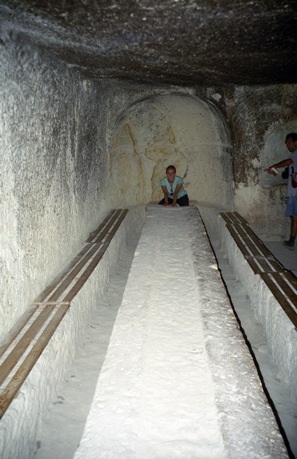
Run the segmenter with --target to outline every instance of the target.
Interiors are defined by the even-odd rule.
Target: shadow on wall
[[[121,114],[116,123],[109,151],[109,178],[110,188],[107,193],[111,197],[112,205],[116,207],[139,204],[159,200],[162,196],[160,185],[161,178],[165,176],[165,169],[170,164],[174,164],[177,169],[177,175],[184,177],[185,187],[191,200],[195,200],[223,207],[229,207],[233,201],[233,178],[230,134],[226,122],[216,108],[212,104],[189,95],[174,93],[145,98],[130,106]]]

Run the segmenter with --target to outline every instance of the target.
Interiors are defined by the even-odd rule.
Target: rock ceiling
[[[80,67],[85,74],[97,78],[115,78],[155,84],[171,84],[183,86],[244,85],[260,85],[284,83],[296,83],[297,57],[297,0],[291,0],[135,0],[60,0],[56,2],[48,0],[0,0],[0,16],[3,30],[10,30],[18,39],[31,41],[37,46],[41,46],[69,64]]]

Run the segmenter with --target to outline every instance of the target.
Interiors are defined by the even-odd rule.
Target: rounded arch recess
[[[229,207],[233,199],[233,179],[230,134],[226,122],[220,112],[210,103],[193,96],[185,94],[172,93],[164,95],[154,95],[138,101],[129,107],[118,117],[114,130],[109,150],[110,164],[110,194],[114,205],[133,205],[159,200],[162,194],[160,186],[160,180],[165,174],[166,167],[170,164],[174,164],[177,169],[177,174],[184,178],[185,187],[191,200],[195,200],[201,203]]]

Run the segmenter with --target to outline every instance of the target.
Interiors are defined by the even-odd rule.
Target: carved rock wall
[[[112,187],[110,194],[115,202],[120,200],[129,204],[147,203],[152,200],[157,201],[162,198],[160,183],[161,178],[165,176],[165,170],[168,165],[173,164],[177,167],[177,174],[183,177],[190,199],[226,207],[232,202],[233,191],[232,186],[232,162],[230,138],[229,131],[218,111],[209,103],[190,95],[173,92],[165,95],[156,95],[142,100],[128,108],[117,123],[110,147],[111,166],[110,170]]]
[[[280,85],[264,87],[237,87],[225,93],[226,114],[233,137],[233,156],[235,193],[234,200],[235,207],[254,227],[257,233],[266,239],[276,239],[288,237],[289,219],[285,218],[286,192],[286,182],[279,177],[269,176],[263,169],[290,156],[284,142],[286,134],[290,132],[297,132],[297,85]]]
[[[286,236],[288,221],[284,216],[286,185],[277,179],[263,175],[263,168],[287,155],[283,142],[286,132],[297,129],[296,86],[191,88],[145,85],[116,80],[98,80],[84,77],[77,69],[55,59],[46,52],[25,42],[19,43],[4,31],[1,35],[0,98],[1,102],[0,119],[0,213],[0,298],[1,334],[9,330],[16,320],[40,292],[78,250],[80,245],[113,206],[119,207],[157,200],[161,197],[159,182],[168,164],[173,163],[177,166],[178,174],[184,176],[190,198],[213,206],[235,208],[247,218],[258,231],[272,238]]]
[[[104,134],[100,119],[105,117],[104,107],[97,103],[101,91],[100,84],[85,80],[77,73],[39,53],[28,46],[15,45],[7,39],[1,50],[0,81],[0,97],[1,101],[0,124],[1,128],[0,145],[0,183],[1,191],[0,206],[1,220],[0,237],[1,241],[0,264],[0,303],[1,315],[0,335],[11,327],[15,321],[47,284],[75,254],[91,228],[95,227],[108,210],[108,206],[100,196],[105,174],[105,163],[99,153],[99,143]]]

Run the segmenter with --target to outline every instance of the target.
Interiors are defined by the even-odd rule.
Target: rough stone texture
[[[268,175],[263,169],[281,160],[291,156],[284,144],[286,134],[290,132],[297,132],[297,85],[272,85],[267,87],[235,87],[233,92],[229,91],[226,99],[227,117],[234,141],[234,159],[233,168],[235,188],[234,205],[247,219],[252,224],[259,235],[274,239],[287,236],[287,227],[289,223],[284,217],[286,190],[286,182]]]
[[[0,1],[0,327],[0,336],[6,332],[40,292],[74,256],[87,236],[102,220],[111,208],[159,199],[158,181],[167,162],[176,162],[179,174],[184,175],[190,197],[218,208],[225,206],[236,209],[248,219],[258,233],[275,238],[287,236],[288,221],[284,217],[285,185],[279,178],[267,177],[261,169],[289,155],[284,146],[285,133],[297,130],[297,89],[296,82],[296,2],[256,1],[177,2],[166,0],[158,5],[149,1],[70,2]]]
[[[114,326],[106,356],[102,367],[82,438],[74,459],[107,458],[111,459],[178,458],[232,459],[287,458],[288,456],[271,410],[268,405],[253,361],[233,313],[212,252],[202,221],[195,208],[165,210],[155,205],[146,207],[147,216],[135,254],[126,287]],[[177,245],[173,250],[173,239]],[[173,257],[175,262],[167,263]]]
[[[239,249],[235,241],[226,226],[225,220],[219,215],[221,210],[220,208],[197,205],[198,208],[210,238],[211,242],[220,246],[229,263],[237,277],[244,286],[245,290],[251,301],[251,306],[253,315],[257,322],[259,322],[263,328],[268,346],[269,352],[274,363],[274,371],[281,376],[279,377],[288,383],[292,396],[292,400],[296,400],[297,394],[296,380],[297,370],[297,339],[296,330],[293,324],[267,286],[260,276],[256,276]]]
[[[166,167],[170,164],[174,164],[177,169],[177,174],[184,178],[185,187],[191,199],[220,205],[225,208],[232,200],[232,163],[230,133],[219,111],[215,109],[213,105],[205,102],[191,95],[173,93],[165,95],[158,95],[146,98],[131,106],[123,113],[115,127],[113,140],[110,146],[111,166],[110,164],[112,189],[109,194],[112,200],[118,200],[118,196],[122,195],[122,201],[127,205],[145,202],[149,200],[158,201],[162,198],[162,192],[160,188],[160,180],[165,174]]]
[[[27,43],[16,42],[5,26],[1,33],[0,74],[1,111],[0,116],[1,226],[0,281],[1,333],[8,330],[39,293],[73,255],[91,230],[95,228],[111,207],[147,202],[160,198],[158,183],[167,163],[176,163],[179,174],[184,175],[190,198],[216,205],[235,207],[260,231],[271,233],[271,237],[286,237],[287,222],[284,216],[285,184],[273,180],[267,181],[260,170],[287,154],[282,139],[288,131],[297,130],[296,86],[245,87],[182,88],[175,86],[156,86],[108,80],[97,80],[86,77],[40,49]],[[234,203],[231,189],[234,184]]]
[[[254,272],[246,261],[226,226],[226,222],[218,215],[218,231],[221,243],[229,263],[233,268],[237,275],[239,280],[243,283],[251,301],[254,317],[263,326],[268,346],[269,351],[272,357],[277,372],[284,380],[288,382],[292,396],[292,400],[296,400],[297,394],[296,382],[297,368],[297,337],[294,325],[260,276],[255,276]],[[203,211],[204,216],[207,211]]]
[[[177,148],[167,151],[154,177],[153,170],[158,162],[153,153],[153,145],[147,141],[156,137],[156,121],[151,125],[145,116],[138,139],[142,146],[140,161],[150,163],[135,173],[125,163],[122,170],[112,143],[117,142],[122,149],[119,127],[124,123],[134,104],[137,110],[144,104],[139,101],[157,93],[165,95],[160,88],[142,85],[119,84],[113,81],[87,79],[30,45],[16,43],[3,33],[2,37],[0,94],[1,92],[1,132],[0,149],[2,157],[1,166],[1,277],[1,334],[8,331],[17,319],[40,292],[72,257],[91,230],[95,228],[111,207],[150,201],[158,192],[158,179],[164,172],[166,161],[181,163],[180,152],[186,139],[191,150],[180,174],[188,169],[189,191],[195,196],[199,196],[199,190],[207,179],[200,176],[190,164],[200,143],[198,159],[203,165],[204,174],[214,165],[219,179],[222,175],[223,158],[227,158],[224,180],[224,193],[217,194],[216,190],[210,195],[210,199],[224,203],[231,200],[231,185],[232,181],[230,147],[228,143],[228,130],[220,113],[210,104],[197,99],[179,97],[182,110],[173,107],[171,98],[171,109],[157,97],[154,102],[159,111],[165,109],[164,121],[160,128],[171,128],[170,136],[159,142],[168,148],[176,135],[178,142]],[[198,113],[200,109],[206,116],[205,120],[200,116],[198,124],[193,121],[188,129],[186,115],[187,106]],[[131,178],[126,198],[120,186],[122,178],[127,176]],[[139,184],[145,179],[149,185],[143,193],[139,193]],[[200,122],[204,139],[197,140],[197,130]],[[169,126],[172,118],[175,124],[174,130]],[[133,164],[132,148],[130,148],[130,160]],[[215,139],[211,139],[213,130],[216,134]]]
[[[13,22],[15,33],[28,36],[30,41],[41,45],[65,61],[81,68],[90,76],[115,78],[146,82],[152,84],[166,83],[182,85],[248,84],[294,83],[296,79],[292,71],[297,62],[297,20],[295,0],[283,2],[276,0],[263,1],[229,0],[163,0],[155,3],[150,0],[137,0],[128,2],[124,0],[102,0],[98,2],[90,0],[79,0],[58,2],[29,0],[7,0],[0,2],[0,11],[2,16]]]
[[[99,118],[105,114],[95,100],[101,85],[93,86],[66,68],[44,60],[30,48],[16,47],[6,42],[1,58],[1,133],[0,146],[2,162],[0,166],[3,192],[1,198],[1,292],[1,332],[8,328],[49,281],[73,255],[88,232],[85,221],[93,228],[107,211],[107,206],[100,199],[98,184],[104,175],[104,167],[97,152],[97,144],[102,133]]]
[[[131,228],[134,229],[135,234],[140,234],[145,215],[144,207],[138,206],[128,212],[127,216],[115,235],[101,260],[86,283],[76,296],[63,320],[30,373],[17,396],[13,401],[1,420],[0,425],[0,445],[1,459],[33,459],[36,443],[37,429],[50,404],[55,397],[59,386],[69,371],[74,358],[93,311],[98,307],[106,290],[109,280],[110,271],[115,268],[119,256],[124,253],[130,238]]]

